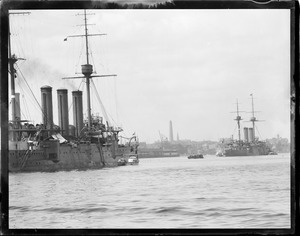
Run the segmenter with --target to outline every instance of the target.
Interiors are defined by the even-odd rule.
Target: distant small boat
[[[128,159],[128,164],[131,165],[135,165],[139,164],[139,160],[137,156],[130,156]]]
[[[188,156],[188,159],[200,159],[204,158],[202,154],[195,154],[197,155],[192,155]]]
[[[278,155],[275,151],[271,151],[267,154],[270,155]]]
[[[125,166],[127,163],[126,159],[124,158],[120,158],[118,161],[118,166]]]
[[[222,151],[218,151],[216,154],[216,156],[220,157],[224,156],[223,152]]]

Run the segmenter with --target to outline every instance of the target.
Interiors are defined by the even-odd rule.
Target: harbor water
[[[185,156],[169,158],[148,158],[140,159],[139,165],[83,171],[66,171],[51,173],[9,173],[9,229],[47,228],[49,229],[72,228],[188,228],[290,228],[290,154],[279,154],[274,156],[218,157],[207,155],[202,159],[189,159]]]

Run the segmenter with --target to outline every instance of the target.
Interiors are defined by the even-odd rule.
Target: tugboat
[[[127,160],[126,159],[122,157],[122,159],[121,157],[118,161],[118,166],[123,166],[127,165]]]
[[[188,156],[188,159],[202,159],[205,157],[201,154],[194,154],[196,155],[192,155]]]
[[[138,165],[139,164],[139,160],[138,155],[131,155],[128,159],[128,164],[131,165]]]
[[[220,157],[224,156],[223,152],[220,150],[216,152],[216,156]]]
[[[274,151],[272,151],[267,154],[269,155],[278,155],[278,153]]]
[[[237,121],[238,127],[238,140],[233,140],[233,139],[228,142],[226,142],[222,141],[223,147],[223,148],[222,152],[218,152],[218,156],[250,156],[267,155],[272,152],[271,148],[269,147],[265,141],[259,141],[255,136],[255,122],[259,121],[254,115],[254,111],[253,96],[251,93],[250,95],[252,99],[252,116],[250,120],[252,123],[252,127],[250,128],[245,127],[244,130],[244,140],[241,140],[240,127],[240,122],[242,119],[240,115],[239,116],[238,100],[237,103],[237,115],[235,120]]]
[[[88,34],[87,23],[86,10],[84,10],[84,21],[85,31],[84,35],[77,35],[71,37],[85,37],[86,63],[81,66],[83,76],[63,78],[63,79],[80,78],[85,80],[87,94],[87,120],[83,119],[82,91],[77,90],[72,92],[73,104],[73,125],[69,124],[68,103],[68,89],[57,89],[58,109],[58,115],[59,125],[55,125],[53,121],[52,94],[52,87],[48,85],[41,87],[41,112],[43,119],[42,124],[29,124],[27,120],[21,120],[21,113],[19,97],[19,93],[15,93],[15,63],[19,60],[16,56],[11,54],[10,39],[9,42],[9,69],[11,84],[11,107],[12,118],[9,124],[9,172],[49,172],[65,170],[76,170],[99,169],[105,167],[117,167],[122,160],[127,161],[130,156],[137,155],[138,143],[135,136],[131,136],[130,140],[136,140],[125,145],[119,143],[119,133],[123,131],[122,128],[112,126],[107,120],[104,124],[103,117],[91,114],[90,95],[90,82],[96,77],[117,76],[115,75],[98,75],[94,74],[93,67],[89,62]]]

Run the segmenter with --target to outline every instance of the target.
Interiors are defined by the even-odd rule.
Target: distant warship
[[[64,170],[76,170],[97,169],[105,167],[113,167],[118,166],[118,159],[127,160],[131,157],[138,158],[138,143],[135,136],[129,137],[127,145],[119,144],[119,133],[123,129],[111,126],[108,122],[104,123],[103,118],[92,114],[90,103],[90,82],[92,78],[97,77],[116,76],[114,75],[96,75],[93,71],[93,67],[89,62],[88,36],[86,12],[84,9],[85,35],[77,35],[85,38],[86,48],[86,64],[81,66],[82,76],[69,78],[80,78],[85,79],[87,91],[87,120],[83,119],[82,91],[72,91],[73,107],[73,125],[69,125],[68,102],[68,93],[67,89],[57,89],[58,113],[59,126],[53,124],[52,91],[52,87],[48,86],[41,87],[41,111],[43,119],[43,123],[38,125],[30,124],[28,120],[21,120],[20,98],[20,94],[15,92],[15,83],[16,71],[13,65],[19,60],[16,56],[11,54],[10,39],[9,42],[9,69],[11,84],[11,107],[12,118],[9,122],[9,172],[32,172],[43,171],[48,172]]]
[[[232,139],[229,141],[222,141],[221,146],[222,146],[222,150],[218,151],[216,155],[219,156],[249,156],[268,155],[274,153],[265,141],[259,141],[255,136],[255,122],[257,122],[258,121],[254,115],[253,95],[251,93],[252,103],[252,116],[250,120],[252,123],[252,127],[250,128],[244,127],[244,140],[241,139],[240,124],[240,122],[242,119],[239,113],[238,102],[237,103],[237,112],[236,110],[237,115],[235,120],[237,121],[238,129],[238,140],[234,140]]]

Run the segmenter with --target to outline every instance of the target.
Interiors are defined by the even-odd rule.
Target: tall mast
[[[15,72],[14,65],[17,61],[18,60],[14,54],[12,57],[11,52],[11,48],[10,35],[10,31],[9,29],[8,46],[8,53],[9,59],[8,57],[9,67],[10,76],[11,86],[11,96],[12,116],[12,120],[13,124],[15,123],[16,113],[15,102],[16,104],[15,97]]]
[[[8,25],[8,57],[9,69],[11,85],[11,98],[12,116],[12,122],[15,129],[16,127],[15,128],[16,122],[16,108],[15,81],[15,76],[16,78],[14,64],[19,60],[23,58],[18,58],[13,54],[12,56],[11,47],[11,41],[10,36],[11,36],[9,20]],[[21,12],[19,13],[8,13],[11,14],[31,14],[28,12]],[[17,137],[15,132],[12,137],[13,141],[16,141]]]
[[[87,106],[88,112],[87,110],[88,116],[88,126],[90,129],[91,125],[91,113],[90,96],[90,75],[92,74],[93,70],[92,64],[91,66],[89,63],[89,59],[88,42],[88,32],[87,25],[86,10],[84,10],[84,14],[85,30],[86,51],[86,62],[87,60],[86,66],[88,67],[85,67],[90,69],[87,74],[84,70],[84,65],[82,65],[82,72],[85,76],[86,77],[87,95]]]
[[[250,95],[252,99],[252,116],[250,120],[252,122],[253,132],[253,137],[255,140],[255,122],[257,121],[255,116],[254,115],[254,107],[253,98],[253,94],[250,94]]]
[[[237,104],[236,102],[237,108],[237,112],[236,110],[237,115],[235,120],[237,121],[238,127],[238,139],[239,143],[241,139],[240,130],[240,120],[242,120],[241,116],[239,114],[238,99],[237,100]]]
[[[86,56],[87,64],[89,64],[89,58],[88,43],[88,36],[87,21],[86,14],[86,10],[84,10],[84,15],[85,29],[85,33],[86,49]]]
[[[105,34],[88,34],[86,11],[85,9],[84,12],[84,20],[85,34],[83,35],[74,35],[68,36],[63,40],[67,42],[67,38],[72,37],[85,37],[86,49],[86,64],[82,65],[81,64],[81,69],[83,76],[70,77],[66,77],[62,79],[69,79],[84,78],[86,79],[87,95],[87,107],[88,123],[88,127],[90,130],[92,121],[91,120],[91,116],[90,87],[90,79],[96,77],[103,77],[116,76],[115,74],[109,75],[92,75],[93,73],[93,67],[89,62],[89,53],[88,40],[88,36],[98,36],[107,35]]]

